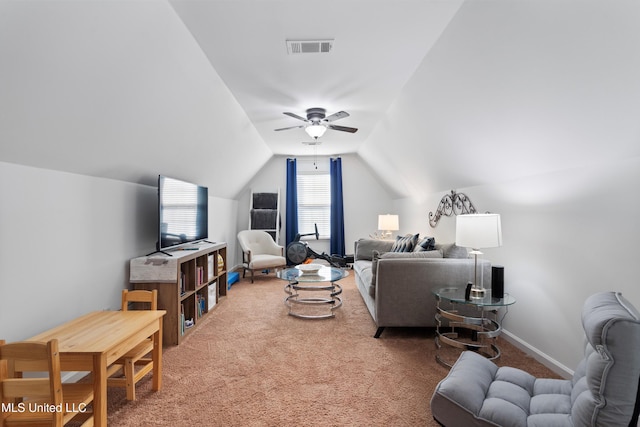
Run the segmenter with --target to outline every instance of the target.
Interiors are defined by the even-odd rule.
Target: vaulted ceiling
[[[333,124],[359,128],[356,134],[328,131],[320,140],[322,145],[317,148],[319,154],[355,153],[370,134],[436,42],[462,3],[458,0],[448,2],[415,0],[390,1],[386,0],[356,1],[331,0],[321,2],[290,0],[268,1],[243,0],[233,1],[192,1],[172,0],[171,4],[196,40],[217,72],[236,98],[262,138],[275,154],[309,154],[311,150],[300,142],[311,140],[302,129],[274,133],[274,129],[304,124],[282,113],[291,112],[304,117],[307,109],[315,107],[326,108],[327,115],[344,110],[351,116]],[[329,53],[288,54],[287,40],[333,40]]]
[[[303,129],[276,132],[272,129],[302,124],[283,111],[303,116],[306,108],[323,107],[330,114],[344,109],[351,116],[334,123],[359,128],[357,134],[327,131],[317,154],[355,153],[388,184],[395,197],[417,197],[438,191],[512,179],[640,155],[640,2],[633,0],[521,0],[329,0],[319,3],[306,0],[160,0],[147,2],[99,0],[89,2],[0,0],[0,161],[149,184],[159,172],[208,185],[215,196],[233,198],[274,154],[311,155]],[[332,39],[333,47],[330,53],[289,55],[286,40]],[[222,183],[219,176],[234,177]]]

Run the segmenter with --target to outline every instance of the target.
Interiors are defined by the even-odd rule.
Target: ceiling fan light
[[[327,129],[326,126],[319,124],[313,124],[305,127],[305,130],[308,135],[313,138],[316,139],[320,137],[324,134]]]

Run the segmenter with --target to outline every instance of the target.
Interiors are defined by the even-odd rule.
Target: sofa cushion
[[[377,265],[379,259],[414,259],[437,258],[442,258],[440,251],[432,250],[434,251],[410,252],[388,252],[382,253],[375,251],[371,265],[371,283],[369,291],[370,295],[375,298],[375,289],[377,277]]]
[[[387,252],[379,255],[379,259],[413,259],[436,258],[443,258],[441,251],[432,250],[434,251],[409,252]]]
[[[458,246],[454,243],[450,243],[448,244],[437,244],[436,247],[437,250],[441,251],[443,258],[468,258],[468,253],[467,248]]]
[[[414,252],[428,251],[432,251],[435,250],[435,238],[431,237],[423,237],[418,241],[414,248]]]
[[[390,251],[395,241],[389,240],[367,239],[361,239],[356,243],[355,261],[360,260],[365,260],[372,261],[373,257],[373,250],[377,251],[381,253]]]
[[[539,379],[522,370],[511,367],[499,367],[476,352],[464,351],[445,379],[439,383],[431,401],[432,411],[441,424],[455,426],[506,426],[567,427],[572,426],[569,413],[571,404],[571,380]]]
[[[412,235],[408,234],[404,236],[397,236],[396,240],[392,246],[390,252],[412,252],[419,238],[419,234]]]
[[[366,287],[369,294],[370,295],[375,298],[375,287],[372,283],[372,261],[363,260],[359,260],[354,263],[353,267],[357,276],[359,277],[362,282]]]
[[[249,264],[248,262],[248,268],[256,270],[266,268],[272,268],[276,266],[286,266],[287,262],[285,257],[266,254],[260,254],[258,255],[253,255]]]

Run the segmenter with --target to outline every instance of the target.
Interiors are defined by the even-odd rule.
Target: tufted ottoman
[[[530,427],[593,426],[611,427],[636,425],[638,416],[638,391],[640,375],[640,313],[618,292],[603,292],[590,296],[583,306],[582,321],[587,340],[585,355],[570,380],[536,378],[524,371],[509,367],[500,367],[478,354],[467,351],[462,354],[449,373],[437,386],[431,401],[432,414],[437,421],[446,427],[497,426]]]

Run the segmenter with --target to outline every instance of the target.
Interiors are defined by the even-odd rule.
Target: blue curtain
[[[344,221],[343,195],[342,182],[342,169],[341,158],[330,158],[330,176],[331,198],[330,225],[331,223],[330,238],[330,254],[344,256],[345,252]]]
[[[293,241],[298,231],[298,212],[297,189],[297,166],[296,159],[287,158],[286,163],[287,161],[286,196],[286,231],[285,235],[286,243],[285,247],[291,242]]]

